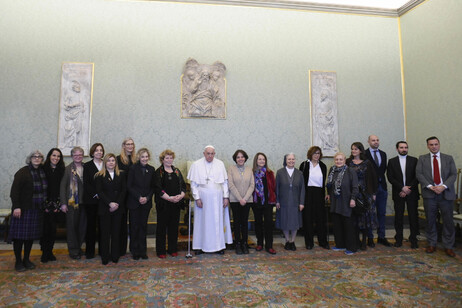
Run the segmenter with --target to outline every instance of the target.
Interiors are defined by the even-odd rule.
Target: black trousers
[[[101,242],[99,243],[100,251],[100,255],[103,262],[111,260],[117,262],[120,256],[120,240],[121,228],[120,230],[122,215],[121,211],[117,211],[113,214],[106,214],[100,216],[100,224]]]
[[[128,210],[123,208],[123,212],[121,214],[120,235],[119,242],[120,251],[121,256],[125,255],[127,251],[128,235],[128,226],[127,222],[128,216]]]
[[[97,237],[98,213],[98,204],[84,204],[83,206],[85,210],[87,217],[87,226],[85,240],[86,244],[86,248],[85,255],[88,257],[93,257],[95,254],[95,249]]]
[[[358,250],[358,244],[357,229],[355,225],[355,217],[353,214],[349,217],[343,216],[336,213],[332,213],[333,233],[334,233],[335,245],[338,248],[345,248],[350,251],[355,252]]]
[[[409,240],[415,243],[417,242],[418,226],[418,200],[414,199],[410,199],[408,197],[404,198],[400,198],[399,200],[394,200],[394,205],[395,217],[394,224],[396,233],[395,238],[396,241],[402,242],[403,238],[403,232],[404,214],[406,203],[407,205],[408,217],[410,229],[410,235]]]
[[[302,212],[303,218],[303,226],[305,234],[305,245],[312,247],[315,245],[313,240],[315,230],[317,235],[319,245],[323,246],[328,245],[328,241],[327,237],[328,233],[327,228],[327,210],[325,204],[323,189],[324,188],[308,186],[305,196],[305,206]]]
[[[47,255],[51,254],[55,243],[58,213],[52,211],[48,212],[44,211],[43,216],[43,233],[40,239],[40,243],[42,254]]]
[[[254,214],[255,222],[255,229],[257,240],[257,245],[262,246],[265,244],[265,249],[269,249],[272,248],[273,242],[273,205],[262,205],[253,203],[252,209]]]
[[[146,239],[147,235],[147,227],[148,219],[151,207],[149,206],[143,205],[133,209],[129,209],[130,229],[130,245],[131,253],[135,256],[141,256],[147,254],[147,243]]]
[[[234,239],[236,243],[248,243],[248,220],[251,203],[248,203],[243,206],[238,202],[232,202],[230,203],[233,215],[233,217]]]
[[[177,246],[178,240],[178,227],[179,223],[180,209],[179,205],[174,203],[166,202],[161,206],[157,207],[157,219],[156,242],[156,251],[157,255],[166,255],[166,235],[168,239],[168,254],[176,253],[178,250]]]

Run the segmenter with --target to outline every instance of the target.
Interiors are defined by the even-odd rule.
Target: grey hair
[[[78,146],[74,147],[71,151],[71,156],[73,156],[75,151],[76,153],[77,151],[82,153],[82,155],[84,155],[84,151],[83,148],[79,147],[81,146]]]
[[[39,150],[38,149],[33,151],[26,157],[25,163],[28,165],[31,163],[31,159],[35,154],[39,154],[42,158],[42,163],[44,158],[44,157],[43,153]]]
[[[283,162],[283,166],[285,167],[287,166],[286,159],[287,161],[287,156],[292,155],[293,155],[295,159],[295,154],[292,152],[285,154],[284,157]]]

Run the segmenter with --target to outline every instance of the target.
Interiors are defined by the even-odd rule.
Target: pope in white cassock
[[[213,146],[209,145],[204,148],[204,157],[196,161],[192,164],[187,177],[190,180],[193,197],[195,201],[194,216],[193,243],[193,249],[199,252],[214,252],[223,253],[226,248],[226,243],[233,244],[228,207],[229,201],[228,179],[226,170],[222,161],[214,158],[215,154],[215,150]]]

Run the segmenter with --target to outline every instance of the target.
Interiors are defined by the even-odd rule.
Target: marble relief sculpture
[[[312,145],[320,146],[325,156],[332,156],[339,151],[338,130],[337,103],[336,78],[336,73],[334,72],[310,71],[311,112],[312,118]]]
[[[87,154],[90,141],[90,125],[92,94],[93,70],[93,63],[64,63],[62,67],[61,93],[60,102],[59,124],[58,137],[58,146],[62,151],[64,155],[70,155],[70,151],[73,147],[78,146],[82,147]]]
[[[226,119],[226,80],[224,77],[226,72],[226,68],[224,64],[218,61],[211,65],[205,64],[199,64],[196,60],[189,58],[185,64],[181,78],[181,91],[182,95],[181,110],[181,118],[205,118]]]

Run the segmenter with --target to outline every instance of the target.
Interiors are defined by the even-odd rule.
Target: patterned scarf
[[[35,209],[41,209],[44,207],[45,201],[47,197],[47,186],[48,188],[46,177],[44,170],[40,167],[35,169],[31,164],[29,166],[31,175],[33,180],[33,196],[32,198]]]
[[[80,178],[81,178],[80,174],[82,170],[79,170],[73,163],[72,167],[71,172],[70,189],[71,187],[70,193],[70,197],[68,202],[68,206],[69,205],[76,209],[79,207],[79,198],[78,183]]]
[[[329,174],[327,182],[327,187],[329,188],[333,187],[334,196],[339,199],[341,192],[341,186],[345,172],[347,168],[346,164],[345,166],[339,167],[333,166]],[[335,172],[336,173],[338,173],[337,177],[334,179]]]
[[[253,195],[254,203],[257,203],[258,199],[258,196],[261,200],[261,204],[264,205],[265,203],[265,197],[263,179],[266,175],[266,168],[264,167],[260,169],[258,169],[254,172],[255,180],[255,190]]]

